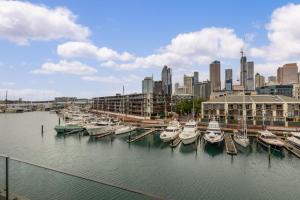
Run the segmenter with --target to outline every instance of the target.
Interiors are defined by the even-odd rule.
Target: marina
[[[280,153],[272,152],[269,160],[268,151],[256,142],[255,137],[250,137],[250,146],[246,149],[237,147],[238,155],[231,158],[227,154],[225,145],[220,147],[207,144],[201,138],[199,141],[200,145],[184,145],[177,139],[173,140],[174,144],[178,142],[177,147],[170,148],[170,144],[162,142],[159,137],[160,133],[154,131],[127,145],[128,134],[115,135],[111,134],[98,140],[92,140],[90,136],[82,136],[78,134],[67,135],[63,137],[56,135],[54,128],[58,121],[58,115],[45,112],[31,112],[31,113],[9,114],[1,115],[0,124],[2,128],[1,135],[2,139],[0,149],[8,155],[72,173],[126,187],[154,194],[165,199],[232,199],[232,187],[238,187],[242,182],[247,185],[247,189],[242,189],[235,193],[236,199],[252,199],[247,197],[253,192],[259,192],[261,199],[297,199],[300,194],[292,188],[299,183],[298,170],[300,166],[299,159],[286,149]],[[27,190],[21,189],[21,185],[15,185],[11,191],[31,199],[36,196],[40,195],[39,190]],[[29,178],[28,187],[33,186],[38,181],[44,180],[43,176],[37,175]],[[263,191],[271,190],[276,191],[284,184],[288,193],[283,195],[279,192],[268,193]],[[51,199],[53,189],[49,189],[44,195],[45,199]],[[222,197],[214,192],[216,187],[222,189]],[[177,185],[169,186],[173,180],[183,180]],[[14,121],[20,121],[20,127],[13,126]],[[44,124],[44,133],[41,135],[41,124]],[[90,191],[87,196],[94,194],[96,195],[96,191]],[[70,186],[65,185],[63,191],[67,190]],[[144,133],[140,132],[131,135],[139,135]],[[16,173],[13,177],[20,179]],[[11,162],[12,168],[17,165]],[[164,185],[164,187],[156,187],[156,185]],[[22,129],[25,124],[28,128]],[[131,199],[124,196],[122,199]],[[51,156],[51,160],[45,158]],[[76,163],[72,162],[76,157]],[[230,182],[230,188],[226,182]],[[118,194],[110,194],[113,196]]]

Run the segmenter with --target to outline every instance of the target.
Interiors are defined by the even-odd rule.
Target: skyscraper
[[[243,51],[241,51],[242,55],[240,61],[240,85],[245,87],[246,89],[247,75],[247,60],[246,56],[243,56]]]
[[[290,64],[286,64],[281,67],[278,68],[277,73],[277,79],[279,84],[284,84],[282,85],[289,84],[298,83],[298,68],[297,63],[288,63]]]
[[[232,90],[232,82],[233,84],[232,75],[232,69],[225,69],[225,90],[229,91]]]
[[[247,75],[246,90],[254,90],[255,88],[253,87],[255,87],[254,83],[255,85],[254,80],[254,62],[250,61],[252,62],[247,62]]]
[[[198,83],[199,81],[199,73],[198,72],[194,72],[193,83],[194,84]]]
[[[145,77],[143,81],[142,82],[142,93],[146,94],[149,93],[153,93],[153,78],[151,77]]]
[[[192,96],[193,90],[193,78],[195,77],[191,76],[184,75],[184,85],[186,88],[186,92],[187,94],[191,94]]]
[[[161,75],[162,85],[163,90],[163,94],[168,95],[172,95],[172,75],[171,68],[169,68],[169,67],[165,65],[163,68]]]
[[[220,91],[221,89],[220,73],[220,69],[221,65],[219,60],[218,62],[217,60],[213,62],[210,65],[210,74],[211,90],[214,91]]]
[[[154,94],[162,95],[163,93],[162,85],[162,81],[154,81],[153,91],[153,95]]]

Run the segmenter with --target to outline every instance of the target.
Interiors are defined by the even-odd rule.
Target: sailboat
[[[124,124],[122,125],[120,125],[116,128],[115,133],[116,135],[128,133],[133,131],[137,129],[137,127],[133,126],[129,126]],[[123,85],[123,90],[122,105],[123,103],[122,109],[123,123],[124,123],[125,108],[124,99],[124,87]]]
[[[249,139],[247,135],[247,131],[246,114],[245,97],[245,87],[244,85],[243,94],[243,112],[242,125],[242,129],[240,130],[236,130],[235,129],[233,138],[236,143],[246,148],[249,144]],[[242,57],[243,55],[243,51],[241,51]]]

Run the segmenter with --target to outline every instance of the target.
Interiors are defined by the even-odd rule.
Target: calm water
[[[284,150],[283,154],[272,154],[270,161],[267,152],[252,139],[251,147],[247,150],[239,149],[238,155],[233,157],[226,154],[224,149],[204,145],[202,140],[198,145],[179,146],[173,150],[167,145],[161,142],[158,134],[150,135],[145,138],[130,145],[126,142],[127,136],[114,136],[95,141],[90,140],[88,136],[80,137],[76,134],[65,137],[57,137],[53,128],[58,122],[58,117],[54,114],[50,114],[46,112],[35,112],[19,114],[0,114],[0,153],[25,160],[103,181],[155,194],[168,199],[208,199],[212,200],[231,199],[270,199],[274,200],[291,199],[300,199],[300,160]],[[21,185],[15,186],[17,191],[22,191],[22,187],[32,188],[43,184],[23,181]],[[44,123],[45,133],[41,135],[41,127]],[[59,183],[53,182],[53,186],[60,187]],[[47,193],[50,188],[44,188],[43,192]],[[23,167],[17,171],[27,171]],[[49,194],[48,199],[55,198]],[[37,197],[32,194],[31,198]]]

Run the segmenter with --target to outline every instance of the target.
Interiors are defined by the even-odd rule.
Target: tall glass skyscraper
[[[165,65],[163,68],[161,75],[162,84],[163,90],[163,94],[168,95],[172,95],[172,72],[170,67],[169,69],[169,67]]]

